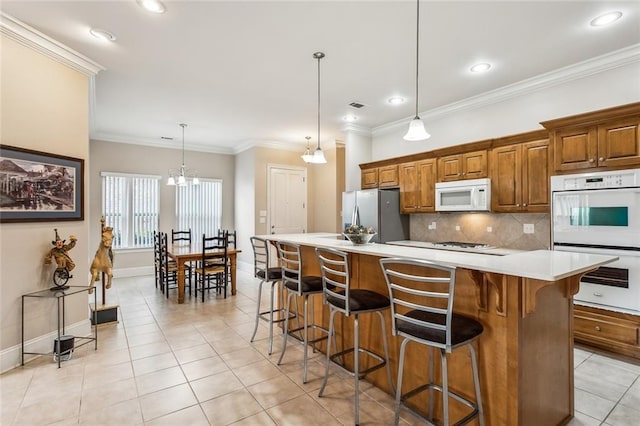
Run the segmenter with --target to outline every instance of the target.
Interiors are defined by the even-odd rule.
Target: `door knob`
[[[601,327],[600,326],[596,326],[593,328],[597,331],[601,331]]]

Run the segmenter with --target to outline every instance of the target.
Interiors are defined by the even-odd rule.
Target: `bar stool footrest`
[[[369,356],[379,361],[379,363],[359,372],[358,374],[359,378],[362,378],[368,374],[385,366],[386,364],[385,358],[379,354],[365,348],[359,348],[359,352]],[[351,369],[343,365],[343,363],[336,361],[336,358],[339,358],[346,354],[352,353],[356,350],[353,346],[330,356],[330,361],[340,368],[344,371],[352,376],[355,376],[355,372]]]
[[[267,311],[260,312],[259,315],[260,319],[264,321],[269,322],[269,316],[273,311],[274,316],[279,313],[280,314],[285,314],[286,310],[282,308],[280,309],[276,309],[272,311],[267,310]],[[274,319],[273,321],[274,325],[276,323],[284,322],[287,318],[283,317],[278,319]],[[289,316],[289,320],[295,319],[297,317],[296,313],[292,312],[290,312]]]
[[[313,331],[318,330],[322,332],[326,333],[326,335],[313,339],[308,340],[307,343],[315,347],[315,343],[328,339],[328,330],[322,327],[315,325],[309,325],[309,328]],[[301,327],[297,328],[288,330],[288,335],[292,337],[301,343],[304,343],[304,340],[302,336],[298,336],[294,333],[303,331],[305,327]]]
[[[472,409],[472,411],[464,417],[453,424],[454,426],[458,426],[466,424],[479,415],[479,410],[477,404],[454,392],[449,389],[449,397]],[[404,401],[416,395],[417,394],[429,389],[433,389],[439,392],[442,392],[442,386],[433,383],[425,384],[415,388],[401,395],[401,403],[402,407],[421,418],[425,418],[424,415],[418,412],[405,404]],[[436,425],[430,422],[428,423]]]

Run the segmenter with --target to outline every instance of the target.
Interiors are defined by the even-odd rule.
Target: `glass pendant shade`
[[[423,121],[417,116],[411,120],[408,131],[404,136],[403,139],[409,141],[415,141],[426,140],[432,136],[426,131]]]
[[[327,161],[321,148],[318,147],[314,152],[311,163],[316,164],[325,164],[328,162]]]

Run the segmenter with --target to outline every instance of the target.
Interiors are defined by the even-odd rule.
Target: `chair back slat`
[[[187,242],[190,244],[192,241],[192,236],[191,229],[190,229],[186,231],[176,231],[172,229],[172,231],[171,236],[172,234],[171,240],[172,244],[178,242]]]
[[[400,321],[435,331],[445,333],[444,344],[431,341],[422,341],[427,344],[444,349],[448,352],[452,350],[451,339],[451,332],[455,283],[455,268],[436,264],[424,260],[400,258],[379,259],[386,280],[391,302],[392,328],[393,335],[405,335],[397,330]],[[416,341],[415,336],[410,337]]]
[[[265,239],[253,236],[250,239],[253,250],[254,258],[254,277],[258,277],[261,272],[265,278],[269,275],[267,273],[270,263],[270,257],[268,243]]]
[[[302,289],[300,283],[300,278],[302,275],[302,266],[300,245],[292,243],[279,241],[277,244],[277,248],[281,266],[283,283],[286,285],[288,283],[295,284],[297,290],[297,294],[301,296],[302,294]],[[291,290],[290,286],[287,287]]]
[[[323,283],[323,293],[325,302],[329,297],[343,301],[344,309],[340,309],[334,306],[334,308],[348,316],[351,314],[349,301],[350,293],[350,274],[348,258],[348,253],[333,249],[327,248],[316,248],[316,253],[320,266]]]
[[[228,230],[218,229],[218,237],[226,237],[228,242],[228,245],[234,249],[236,249],[237,232],[236,230],[230,231]]]

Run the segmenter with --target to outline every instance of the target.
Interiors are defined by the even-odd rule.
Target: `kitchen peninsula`
[[[272,242],[285,241],[302,245],[303,274],[321,275],[315,253],[315,247],[329,247],[349,252],[352,285],[387,294],[386,283],[378,260],[384,257],[416,258],[457,267],[454,311],[475,318],[483,324],[484,332],[477,343],[481,387],[486,425],[554,425],[567,423],[573,415],[573,308],[572,297],[578,290],[581,274],[618,259],[612,256],[540,250],[500,256],[381,244],[354,245],[335,234],[290,234],[260,236]],[[473,398],[473,386],[470,373],[470,360],[467,351],[454,351],[450,358],[449,369],[450,386],[463,395]],[[427,382],[428,351],[418,345],[408,346],[405,368],[405,389]],[[379,326],[374,320],[370,322],[362,318],[360,323],[362,346],[381,350],[382,340],[375,332]],[[343,320],[337,327],[338,345],[351,339],[351,323]],[[392,369],[395,378],[398,364],[399,340],[389,336]],[[366,378],[385,391],[390,392],[383,369]],[[328,309],[317,303],[315,319],[328,325]],[[453,402],[450,406],[452,418],[459,418],[465,409]],[[416,407],[425,407],[426,394],[415,399]],[[436,402],[436,417],[440,418],[440,404]]]

